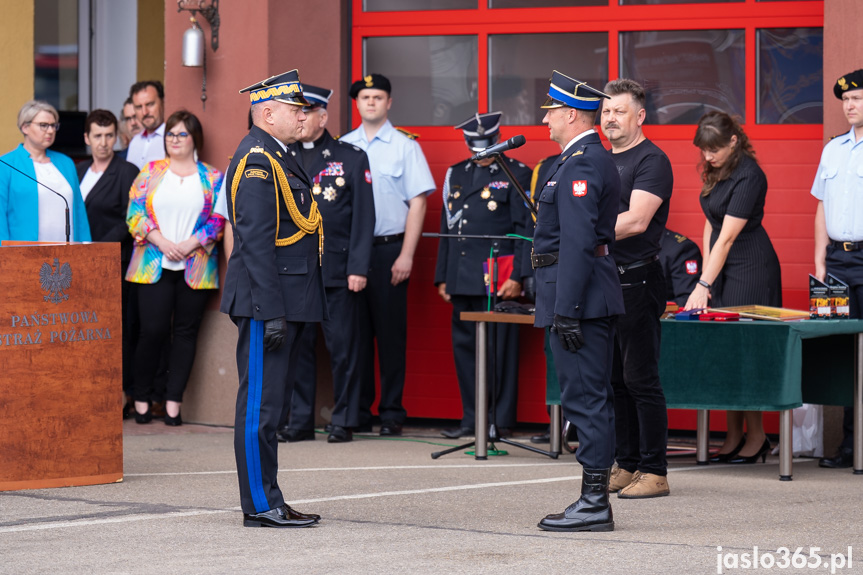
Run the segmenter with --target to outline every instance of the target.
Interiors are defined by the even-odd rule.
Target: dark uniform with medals
[[[583,466],[581,497],[563,513],[548,516],[538,524],[542,529],[560,531],[611,531],[614,525],[608,497],[608,482],[615,451],[613,394],[610,382],[613,356],[615,316],[624,312],[622,294],[617,270],[611,255],[614,241],[620,191],[620,178],[611,156],[592,129],[593,115],[605,94],[555,71],[551,79],[549,97],[543,107],[549,109],[546,120],[558,133],[558,143],[568,146],[549,170],[548,180],[537,185],[541,191],[536,199],[537,215],[532,262],[535,269],[537,290],[535,326],[551,328],[550,342],[561,387],[561,402],[565,418],[577,427],[580,443],[575,457]],[[567,122],[560,118],[571,118],[572,108],[577,111],[575,119]]]
[[[700,277],[702,263],[702,256],[698,245],[686,236],[667,229],[663,233],[659,258],[665,277],[667,296],[667,301],[675,301],[682,309]]]
[[[323,241],[321,219],[311,193],[311,180],[284,145],[256,124],[236,149],[227,172],[229,195],[227,203],[234,241],[225,279],[221,307],[238,327],[237,359],[239,382],[235,419],[234,442],[242,508],[245,526],[296,527],[314,524],[320,517],[298,513],[286,505],[277,481],[278,466],[276,433],[286,396],[290,391],[298,340],[308,322],[320,322],[326,313],[320,263]],[[295,70],[269,79],[240,91],[249,92],[252,106],[308,105],[303,98],[298,74]]]
[[[523,240],[508,240],[440,238],[435,276],[435,285],[444,284],[452,304],[452,335],[453,351],[462,402],[463,414],[460,428],[442,432],[446,437],[455,438],[474,433],[475,423],[476,328],[474,323],[461,321],[460,314],[464,311],[487,311],[489,282],[488,258],[493,247],[498,250],[499,261],[512,260],[511,274],[498,277],[498,289],[508,278],[522,284]],[[497,163],[483,166],[469,159],[449,167],[444,182],[440,234],[503,236],[511,233],[524,236],[528,212],[523,200]],[[496,324],[496,417],[492,419],[501,428],[510,428],[516,424],[518,373],[518,325]],[[463,130],[469,148],[476,153],[497,142],[500,135],[500,112],[476,115],[455,128]],[[502,157],[524,190],[529,186],[531,170],[516,159]]]
[[[322,215],[326,242],[322,268],[329,318],[321,324],[330,357],[333,377],[334,401],[330,442],[351,441],[353,427],[358,425],[360,382],[359,316],[360,294],[348,289],[348,275],[367,276],[370,264],[375,218],[371,175],[367,154],[355,146],[334,139],[325,128],[323,134],[314,142],[302,142],[291,145],[311,179],[313,196]],[[294,389],[291,397],[288,429],[279,435],[289,441],[314,438],[316,375],[316,355],[317,327],[311,324],[304,331],[300,341]],[[303,88],[304,97],[312,104],[311,108],[325,108],[333,91],[305,84]]]

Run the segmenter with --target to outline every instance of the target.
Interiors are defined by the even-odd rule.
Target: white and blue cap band
[[[478,113],[455,127],[455,129],[462,130],[469,148],[473,151],[481,151],[498,141],[500,131],[502,112],[490,112],[483,114]]]
[[[333,93],[333,90],[319,87],[307,84],[303,84],[303,97],[309,102],[309,106],[306,107],[312,109],[321,107],[326,109],[329,101]]]
[[[611,98],[607,94],[593,88],[586,83],[571,78],[555,70],[552,75],[548,92],[548,97],[540,108],[555,108],[566,106],[583,110],[596,110],[600,107],[602,98]]]

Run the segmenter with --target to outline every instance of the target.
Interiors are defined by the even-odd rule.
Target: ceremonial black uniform
[[[326,130],[310,150],[294,143],[290,148],[296,151],[312,181],[312,193],[322,216],[326,241],[322,268],[329,318],[321,324],[331,360],[335,402],[332,418],[333,425],[349,428],[357,426],[360,388],[358,325],[359,317],[360,294],[348,289],[347,275],[368,276],[375,220],[374,203],[368,158],[365,152],[352,145],[335,140]],[[308,430],[313,428],[316,384],[316,326],[309,325],[300,339],[295,382],[290,404],[289,429]]]
[[[614,240],[621,181],[613,161],[596,133],[589,132],[569,147],[549,169],[549,179],[536,187],[541,190],[537,200],[538,213],[534,241],[534,253],[539,256],[557,255],[553,263],[536,268],[537,297],[535,326],[552,327],[556,315],[580,320],[584,343],[577,352],[567,351],[553,333],[550,340],[561,388],[561,402],[565,418],[577,427],[580,445],[575,458],[587,469],[609,469],[613,463],[615,446],[614,417],[610,379],[613,350],[614,317],[624,312],[618,273],[610,253]]]
[[[266,132],[254,125],[234,153],[227,176],[236,187],[229,186],[228,209],[234,237],[234,244],[225,279],[221,311],[230,315],[239,330],[237,353],[239,381],[234,438],[242,508],[249,515],[280,507],[285,502],[277,482],[277,430],[286,395],[290,392],[296,361],[297,341],[307,323],[323,321],[325,314],[325,299],[320,265],[317,209],[311,194],[311,180],[294,157]],[[263,348],[265,321],[284,317],[288,322],[285,342],[273,352]],[[304,229],[300,229],[291,214],[289,206],[298,209]],[[278,167],[283,172],[288,189],[281,187]]]
[[[493,247],[498,248],[500,256],[513,259],[512,272],[507,276],[498,275],[498,288],[508,279],[521,283],[523,270],[522,260],[524,256],[523,240],[496,240],[440,238],[434,284],[445,283],[453,307],[451,320],[453,351],[463,408],[462,427],[475,428],[476,327],[474,323],[461,321],[460,314],[464,311],[486,311],[488,307],[488,290],[483,268]],[[496,162],[484,168],[469,159],[449,167],[444,184],[440,234],[503,235],[510,233],[525,235],[528,212],[523,200]],[[511,427],[516,424],[518,372],[518,325],[496,324],[497,379],[496,424],[500,427]],[[503,158],[523,189],[529,186],[531,170],[513,158]]]
[[[686,301],[696,285],[701,273],[702,263],[702,255],[697,244],[682,234],[666,229],[663,235],[661,249],[659,254],[660,262],[664,271],[667,295],[667,301],[674,301],[681,307],[685,306]]]

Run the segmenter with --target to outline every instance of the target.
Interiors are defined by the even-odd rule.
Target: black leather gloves
[[[575,352],[584,345],[584,339],[579,320],[555,314],[551,331],[557,333],[560,341],[564,349],[571,352]]]
[[[534,276],[530,276],[523,278],[522,284],[525,298],[532,303],[536,303],[536,284]]]
[[[264,321],[263,345],[267,351],[275,351],[281,347],[287,335],[287,323],[284,317],[272,319]]]

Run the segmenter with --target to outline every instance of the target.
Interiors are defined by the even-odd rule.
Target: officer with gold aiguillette
[[[301,108],[310,104],[304,99],[297,69],[242,89],[250,95],[253,126],[237,148],[226,175],[229,180],[228,212],[233,231],[233,249],[228,265],[220,309],[238,326],[237,360],[239,377],[234,440],[244,525],[250,527],[304,527],[318,523],[320,516],[297,512],[286,504],[277,481],[277,429],[286,394],[290,394],[295,346],[308,322],[321,322],[325,316],[325,300],[321,271],[323,247],[322,221],[311,191],[312,181],[286,146],[300,139],[306,117]]]

